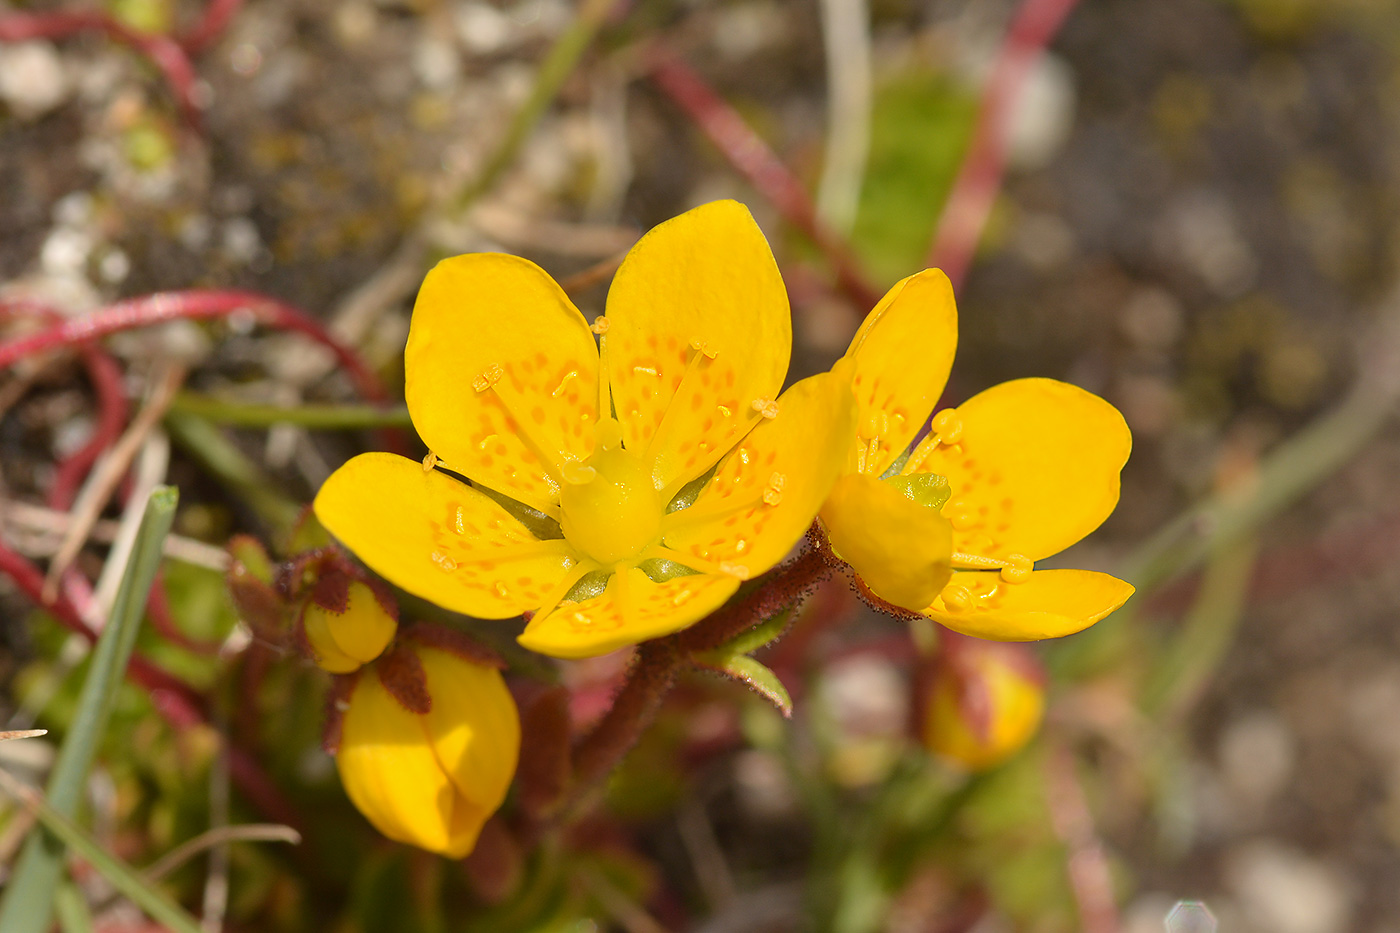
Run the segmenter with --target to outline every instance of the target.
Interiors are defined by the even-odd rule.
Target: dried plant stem
[[[818,218],[816,209],[803,186],[763,139],[752,130],[740,115],[689,66],[664,51],[655,55],[650,70],[650,79],[689,116],[736,169],[795,227],[806,235],[823,253],[835,274],[839,286],[863,314],[873,308],[881,293],[869,282],[849,246]]]
[[[578,744],[573,752],[573,770],[576,794],[588,789],[613,769],[622,758],[635,744],[646,727],[652,722],[682,663],[683,657],[672,639],[666,638],[643,643],[638,649],[636,658],[624,684],[606,714]]]
[[[957,287],[963,281],[1001,186],[1005,167],[1009,117],[1029,70],[1056,34],[1079,0],[1023,0],[1015,13],[999,51],[981,101],[972,141],[946,201],[927,260],[927,266],[941,268]]]
[[[70,514],[70,521],[63,541],[51,562],[45,580],[43,594],[46,601],[52,601],[57,593],[59,580],[71,565],[87,540],[92,528],[114,493],[148,435],[164,415],[185,375],[184,367],[170,364],[155,382],[150,398],[107,456],[101,461],[81,490]]]

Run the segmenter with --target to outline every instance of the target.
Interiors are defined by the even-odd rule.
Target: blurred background
[[[258,805],[219,787],[219,733],[245,734],[310,828],[301,848],[240,845],[229,850],[224,930],[597,930],[1186,931],[1398,933],[1400,923],[1400,439],[1389,419],[1400,374],[1400,4],[1383,0],[769,0],[251,0],[77,0],[0,4],[0,299],[84,315],[125,297],[181,289],[251,289],[307,310],[397,386],[413,293],[435,257],[484,249],[528,255],[566,285],[588,317],[601,312],[612,267],[641,231],[698,203],[727,196],[747,203],[768,235],[791,290],[796,378],[828,367],[889,284],[934,263],[956,281],[962,339],[945,405],[1009,378],[1052,376],[1097,392],[1121,409],[1136,440],[1117,513],[1062,563],[1123,573],[1141,596],[1087,633],[1036,649],[1051,675],[1045,732],[1012,763],[970,780],[940,765],[909,765],[911,666],[903,624],[865,610],[841,578],[824,588],[771,661],[797,700],[791,723],[730,683],[690,678],[613,783],[608,806],[565,845],[566,881],[506,900],[513,913],[491,913],[454,868],[381,842],[347,806],[317,740],[324,682],[275,659],[250,705],[236,701],[246,668],[216,560],[166,565],[173,632],[144,631],[141,648],[217,700],[214,724],[174,729],[148,691],[128,687],[88,794],[93,835],[134,864],[146,864],[228,812],[254,814]],[[322,349],[239,314],[117,334],[108,343],[133,399],[177,364],[183,378],[167,471],[183,492],[177,534],[219,548],[238,530],[270,535],[280,505],[306,502],[330,471],[374,436],[237,418],[237,408],[345,403],[355,387]],[[12,368],[0,388],[6,546],[44,560],[62,536],[49,500],[57,463],[87,442],[101,416],[79,360],[45,356]],[[0,578],[0,721],[62,729],[81,681],[81,647]],[[580,721],[602,708],[619,660],[565,670]],[[39,739],[0,746],[0,766],[42,775],[53,747]],[[198,860],[170,877],[188,905],[208,894]],[[98,914],[101,930],[152,929],[120,906]],[[12,857],[23,829],[13,810],[0,834],[0,862]],[[96,579],[101,545],[75,564]]]

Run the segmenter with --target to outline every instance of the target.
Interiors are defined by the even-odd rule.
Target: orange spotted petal
[[[948,586],[923,614],[954,631],[977,638],[1000,641],[1028,641],[1059,637],[1083,630],[1122,606],[1135,590],[1131,585],[1107,574],[1080,570],[1045,570],[1032,572],[1022,583],[1006,583],[997,572],[955,572]]]
[[[941,270],[929,269],[900,281],[889,291],[861,325],[844,358],[854,363],[852,384],[857,403],[857,439],[847,468],[879,477],[910,443],[931,413],[948,379],[957,345],[957,314],[951,283]]]
[[[742,435],[758,414],[753,404],[771,402],[782,386],[791,350],[791,321],[786,291],[768,244],[746,208],[733,200],[705,204],[657,226],[637,242],[615,276],[608,295],[604,355],[614,408],[623,427],[624,446],[634,450],[650,449],[657,488],[675,491],[681,484],[706,472]]]
[[[574,558],[563,539],[539,540],[492,499],[463,482],[411,460],[388,453],[366,453],[351,459],[328,478],[315,499],[314,510],[322,524],[370,567],[396,585],[448,609],[483,618],[506,618],[537,607],[563,577]]]
[[[795,383],[779,398],[777,415],[756,427],[722,464],[693,506],[666,515],[661,534],[665,545],[677,553],[674,559],[699,569],[732,573],[742,577],[758,575],[782,559],[807,530],[845,463],[848,441],[854,426],[854,404],[847,379],[828,372]]]
[[[534,263],[510,255],[483,253],[459,256],[440,262],[426,277],[415,304],[405,355],[405,396],[415,426],[427,446],[451,469],[557,518],[559,470],[563,462],[590,454],[597,417],[598,355],[589,325],[557,284]]]
[[[739,587],[739,580],[727,575],[699,574],[680,576],[657,584],[636,567],[621,569],[609,579],[605,592],[580,602],[563,602],[553,610],[535,617],[517,640],[528,649],[559,658],[574,659],[596,656],[684,629],[723,604]]]
[[[1035,561],[1057,553],[1096,529],[1113,510],[1119,498],[1119,474],[1131,450],[1131,435],[1120,413],[1102,398],[1072,385],[1048,379],[1036,378],[1006,382],[983,391],[955,409],[963,431],[959,443],[934,447],[916,471],[945,475],[952,493],[942,512],[953,524],[954,567],[959,566],[958,553],[1001,559],[1018,554]]]

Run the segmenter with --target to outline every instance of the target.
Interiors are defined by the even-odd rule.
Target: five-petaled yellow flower
[[[331,532],[387,580],[445,607],[485,619],[537,611],[519,641],[530,649],[565,658],[595,655],[685,628],[718,607],[746,580],[779,562],[807,528],[843,464],[855,417],[848,383],[829,373],[800,381],[779,397],[792,347],[787,295],[770,249],[746,208],[733,201],[707,204],[658,226],[636,243],[612,281],[604,315],[590,326],[555,282],[532,262],[505,254],[470,254],[446,260],[428,274],[415,305],[405,357],[407,402],[414,425],[432,453],[424,464],[381,452],[358,456],[333,473],[315,499],[316,515]]]
[[[1119,475],[1131,449],[1131,435],[1119,411],[1099,397],[1066,383],[1036,377],[1001,383],[933,417],[930,434],[903,457],[946,384],[956,347],[957,319],[951,284],[941,271],[928,270],[898,282],[865,320],[836,371],[849,374],[857,405],[857,429],[846,468],[820,513],[836,554],[851,564],[870,592],[893,605],[920,613],[956,631],[979,638],[1018,641],[1057,637],[1082,630],[1120,607],[1133,592],[1132,586],[1107,574],[1071,569],[1034,570],[1034,563],[1067,548],[1101,525],[1119,499]]]

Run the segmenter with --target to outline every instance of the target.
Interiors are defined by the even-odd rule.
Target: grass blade
[[[173,520],[179,492],[171,487],[158,487],[148,500],[136,543],[124,572],[112,614],[94,648],[91,667],[78,700],[77,712],[57,758],[46,789],[44,806],[63,819],[76,812],[89,771],[112,708],[114,696],[122,680],[144,612],[146,599],[161,558],[163,543]],[[5,933],[45,933],[53,917],[54,893],[63,874],[64,846],[61,835],[51,831],[31,834],[7,885],[4,900],[0,902],[0,932]]]
[[[203,933],[197,921],[167,896],[139,875],[135,870],[107,852],[66,817],[60,813],[37,792],[25,786],[6,772],[0,771],[0,786],[34,814],[43,827],[65,846],[101,873],[110,884],[153,919],[173,933]],[[73,922],[76,907],[83,905],[63,904],[63,911],[68,914],[65,923]],[[0,930],[11,933],[11,929],[0,917]],[[59,887],[57,896],[48,900],[61,902],[63,888]]]

